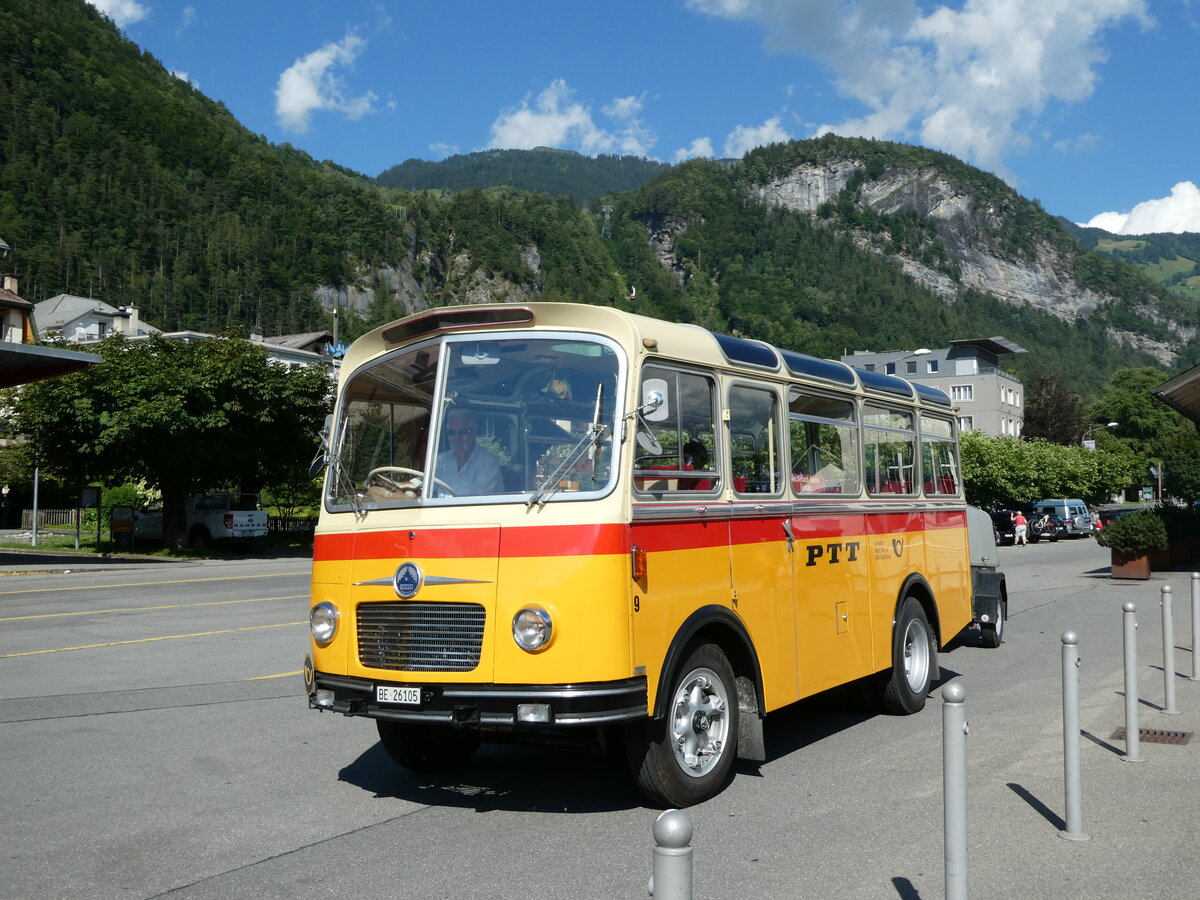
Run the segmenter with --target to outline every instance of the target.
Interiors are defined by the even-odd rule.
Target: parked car
[[[1014,534],[1013,511],[1005,509],[992,510],[990,514],[995,531],[997,545],[1012,545],[1014,541]]]
[[[1072,498],[1065,499],[1043,499],[1034,504],[1036,514],[1049,513],[1063,519],[1067,529],[1066,533],[1068,537],[1075,538],[1089,536],[1093,530],[1092,514],[1083,500]]]
[[[250,546],[268,533],[269,514],[260,508],[258,495],[215,493],[188,497],[186,522],[188,545],[196,549],[205,549],[218,541],[235,546]],[[163,514],[161,506],[137,511],[134,516],[133,537],[139,540],[163,540]]]
[[[1112,522],[1119,517],[1141,511],[1145,511],[1149,507],[1137,506],[1122,506],[1118,507],[1103,508],[1098,511],[1099,522],[1097,527],[1101,529]]]

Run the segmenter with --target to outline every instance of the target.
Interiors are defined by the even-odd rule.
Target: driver
[[[499,462],[491,452],[477,444],[478,422],[474,413],[468,409],[455,407],[446,415],[445,428],[449,441],[449,449],[439,454],[436,461],[435,479],[446,483],[456,495],[490,494],[503,492],[503,482]]]

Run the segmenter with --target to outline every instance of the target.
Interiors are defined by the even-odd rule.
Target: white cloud
[[[492,138],[488,146],[492,148],[529,149],[540,146],[579,149],[586,153],[596,153],[608,151],[612,144],[612,137],[594,124],[590,109],[572,101],[573,91],[563,79],[556,79],[536,97],[531,108],[529,95],[518,106],[504,110],[491,126]]]
[[[1023,129],[1052,100],[1071,102],[1086,98],[1095,90],[1098,66],[1108,58],[1100,42],[1105,29],[1129,17],[1148,27],[1152,24],[1144,0],[964,0],[956,10],[943,5],[926,14],[915,0],[688,0],[693,9],[725,18],[755,21],[765,29],[767,50],[803,53],[832,68],[838,92],[861,103],[866,111],[861,117],[819,126],[814,132],[916,140],[1002,172],[1004,153],[1029,140]]]
[[[576,150],[585,154],[616,153],[646,156],[657,141],[657,136],[641,117],[645,102],[645,95],[616,98],[602,108],[601,113],[612,127],[606,128],[594,119],[591,108],[575,100],[573,89],[562,79],[556,79],[535,97],[527,95],[519,105],[504,110],[492,124],[489,148],[526,149],[542,146]]]
[[[458,146],[448,144],[441,142],[436,142],[429,145],[429,149],[434,155],[435,159],[444,159],[450,156],[460,153]]]
[[[674,162],[679,163],[691,158],[713,158],[715,154],[712,142],[707,136],[695,139],[688,147],[676,150],[674,156]]]
[[[1100,228],[1114,233],[1131,235],[1161,233],[1200,232],[1200,190],[1192,181],[1183,181],[1174,186],[1169,197],[1147,200],[1137,204],[1129,213],[1109,212],[1101,213],[1087,222],[1085,226]]]
[[[149,14],[149,9],[137,0],[87,0],[90,4],[102,13],[108,16],[117,26],[122,27],[140,21]]]
[[[192,80],[187,72],[176,70],[170,70],[170,74],[180,80],[186,82],[196,89],[199,89],[199,82]]]
[[[308,130],[312,112],[320,110],[337,111],[352,119],[357,119],[373,111],[377,96],[371,91],[357,97],[348,96],[342,79],[332,70],[352,65],[367,44],[364,40],[351,33],[338,43],[330,43],[297,60],[280,75],[276,91],[276,114],[283,128],[294,133],[303,133]]]
[[[792,137],[782,127],[780,118],[776,115],[757,127],[750,127],[739,125],[729,134],[723,147],[723,155],[727,158],[740,158],[753,148],[769,144],[789,141]]]
[[[196,23],[198,19],[198,15],[194,6],[186,6],[181,12],[180,21],[180,25],[176,32],[177,37]]]

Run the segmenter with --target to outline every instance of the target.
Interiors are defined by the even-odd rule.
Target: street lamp
[[[905,353],[890,360],[886,364],[888,373],[894,373],[896,369],[896,364],[900,362],[914,357],[918,357],[930,354],[932,350],[928,348],[920,348],[913,351]]]
[[[1117,427],[1120,423],[1114,421],[1103,425],[1097,424],[1086,429],[1081,437],[1081,443],[1089,449],[1095,450],[1095,441],[1088,441],[1087,439],[1090,434],[1105,428],[1109,429]]]

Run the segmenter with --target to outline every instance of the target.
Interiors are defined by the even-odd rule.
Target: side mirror
[[[328,463],[330,435],[332,431],[333,415],[327,415],[323,428],[319,435],[319,446],[310,464],[309,473],[309,478],[316,478]]]

